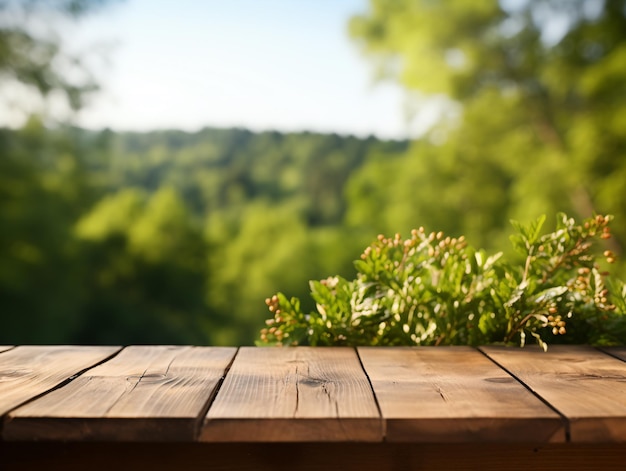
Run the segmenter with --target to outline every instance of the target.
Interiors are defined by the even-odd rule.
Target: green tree
[[[560,2],[556,0],[445,2],[398,0],[371,0],[368,13],[353,18],[349,27],[354,38],[375,62],[381,75],[421,94],[444,95],[461,105],[461,116],[438,125],[426,138],[431,144],[412,149],[413,156],[397,175],[399,185],[405,185],[405,194],[415,190],[422,196],[415,209],[416,223],[433,227],[425,206],[438,206],[438,211],[457,221],[453,233],[466,233],[469,239],[484,244],[481,235],[502,231],[510,217],[527,221],[538,214],[563,211],[586,217],[595,212],[616,215],[612,250],[621,254],[626,238],[626,222],[622,183],[626,165],[626,137],[624,133],[626,61],[626,3],[622,0]],[[425,176],[418,168],[426,166],[430,169]],[[456,217],[458,213],[475,216]],[[405,175],[412,171],[414,179]]]
[[[16,131],[0,130],[0,253],[0,294],[1,312],[0,343],[38,343],[70,341],[80,324],[80,307],[83,302],[81,287],[81,264],[77,241],[73,235],[73,225],[85,209],[90,206],[98,195],[98,187],[92,171],[99,164],[86,158],[87,148],[95,156],[107,153],[102,142],[83,142],[78,131],[71,129],[47,129],[43,124],[50,116],[44,113],[46,106],[28,110],[27,103],[46,101],[51,96],[72,109],[80,108],[85,96],[97,87],[79,59],[67,53],[53,30],[69,18],[76,19],[106,2],[99,0],[11,0],[0,2],[0,104],[4,125],[18,123],[19,115],[26,118],[23,127]],[[40,112],[41,116],[27,116],[34,111]],[[37,27],[43,20],[47,28]]]
[[[73,337],[77,343],[208,343],[216,340],[211,330],[213,320],[205,303],[204,292],[207,281],[205,260],[207,251],[202,235],[181,198],[173,189],[165,187],[150,196],[138,189],[126,189],[102,199],[76,226],[77,235],[83,241],[82,254],[85,301],[81,308],[81,327]]]
[[[97,84],[84,64],[84,58],[69,54],[64,48],[52,25],[58,24],[62,28],[62,22],[71,19],[75,20],[105,4],[108,0],[10,0],[0,2],[0,16],[3,20],[0,24],[0,85],[5,91],[1,96],[5,106],[14,108],[14,111],[24,111],[25,102],[12,103],[14,93],[6,93],[9,88],[14,92],[20,88],[30,92],[31,96],[46,98],[54,94],[63,97],[66,104],[73,110],[82,108],[86,95],[98,89]],[[47,28],[36,27],[43,22]]]
[[[251,343],[263,321],[263,300],[267,294],[278,287],[287,285],[295,291],[305,293],[308,285],[307,273],[314,271],[315,261],[312,252],[312,243],[303,218],[303,212],[286,204],[278,206],[259,201],[249,205],[242,214],[239,224],[220,230],[220,221],[215,218],[209,220],[209,230],[214,245],[222,248],[211,252],[209,260],[210,270],[214,275],[208,290],[208,300],[219,312],[226,313],[233,319],[230,328],[223,329],[224,343]]]
[[[64,133],[47,131],[39,120],[31,119],[24,128],[16,132],[0,130],[0,244],[0,290],[1,314],[0,343],[39,343],[65,339],[76,329],[80,307],[80,264],[72,228],[74,221],[94,198],[88,173],[78,156],[82,153],[81,145]]]

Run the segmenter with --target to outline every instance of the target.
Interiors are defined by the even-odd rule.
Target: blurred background
[[[577,218],[610,213],[616,217],[607,247],[619,257],[613,273],[625,279],[626,265],[620,260],[626,239],[626,0],[299,0],[166,1],[131,0],[0,0],[0,344],[41,343],[112,344],[142,343],[236,345],[252,344],[268,315],[263,300],[277,291],[302,298],[306,309],[315,308],[308,298],[308,280],[355,274],[352,262],[378,233],[408,235],[416,226],[457,236],[464,234],[472,246],[510,253],[510,218],[526,223],[545,213],[551,222],[559,210]]]

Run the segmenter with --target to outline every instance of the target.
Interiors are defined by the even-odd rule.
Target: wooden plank
[[[211,398],[218,384],[236,352],[236,348],[205,347],[133,346],[125,349],[112,360],[89,371],[64,387],[53,392],[12,412],[5,426],[4,434],[5,440],[35,440],[186,441],[194,440]]]
[[[204,441],[222,442],[227,441],[250,442],[305,441],[382,441],[381,421],[372,391],[353,348],[327,347],[253,348],[241,348],[240,350],[225,381],[207,415],[200,439]]]
[[[537,348],[529,348],[483,347],[484,352],[526,384],[531,389],[567,418],[571,442],[626,442],[626,363],[590,347],[552,345],[546,353]]]
[[[527,390],[513,378],[476,350],[469,347],[359,347],[358,352],[374,389],[386,427],[386,440],[392,442],[398,441],[411,442],[561,442],[565,440],[565,431],[560,417]]]
[[[605,347],[601,349],[603,351],[623,361],[626,361],[626,346],[622,346],[620,347]]]
[[[72,376],[104,360],[119,351],[119,347],[46,346],[20,346],[0,354],[0,416],[31,399],[57,386]]]

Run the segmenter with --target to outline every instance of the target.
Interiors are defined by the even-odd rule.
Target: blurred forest
[[[448,97],[451,111],[420,140],[405,142],[309,133],[250,132],[242,129],[204,129],[195,133],[176,131],[133,133],[82,130],[67,124],[48,125],[45,116],[33,116],[19,129],[0,129],[0,344],[33,343],[127,344],[132,343],[252,344],[266,316],[264,299],[278,290],[308,300],[308,280],[334,275],[353,276],[352,262],[377,234],[406,233],[419,226],[457,236],[464,234],[471,245],[510,252],[510,218],[526,222],[546,213],[550,222],[558,210],[579,217],[599,213],[615,215],[610,248],[618,257],[623,254],[626,229],[626,0],[585,0],[453,1],[371,0],[367,12],[350,20],[349,32],[381,77],[401,83],[416,106],[430,94]],[[55,65],[63,52],[53,43],[30,34],[27,29],[0,24],[0,88],[19,82],[41,96],[62,92],[72,108],[81,106],[84,94],[95,88],[93,82],[69,82]],[[79,16],[99,2],[52,1],[60,13]],[[619,262],[614,270],[624,278],[626,264]]]

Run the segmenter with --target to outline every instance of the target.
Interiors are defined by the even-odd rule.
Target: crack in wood
[[[295,382],[296,396],[296,400],[295,409],[293,415],[293,417],[297,417],[300,401],[299,380],[298,365],[296,365],[295,374],[296,381]]]
[[[442,389],[438,386],[435,387],[438,394],[440,395],[444,402],[448,402],[448,399],[446,395]]]

